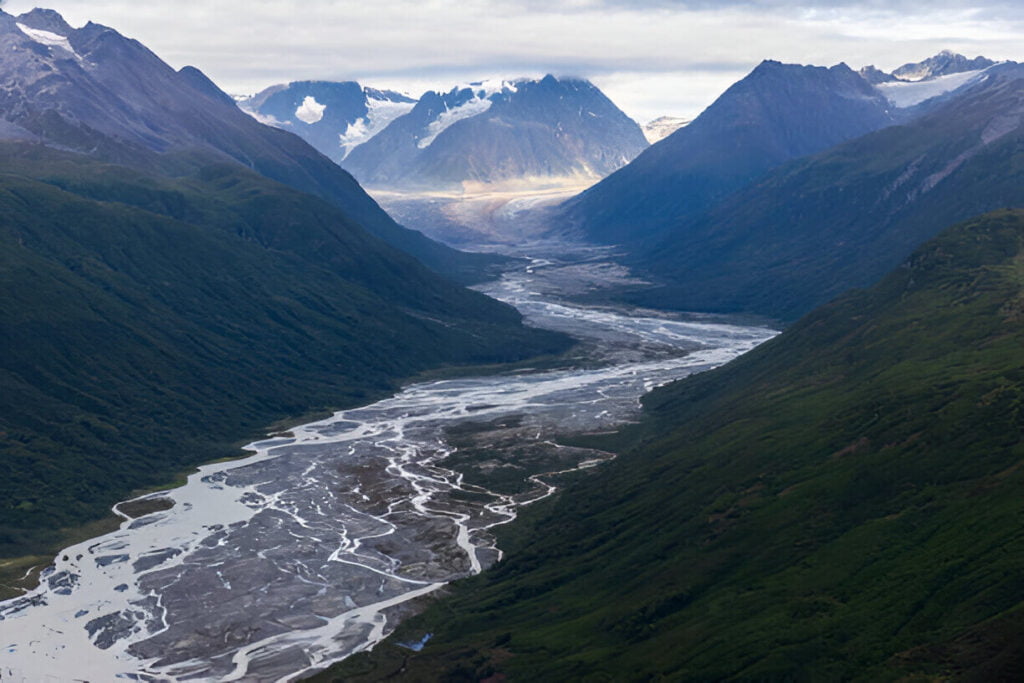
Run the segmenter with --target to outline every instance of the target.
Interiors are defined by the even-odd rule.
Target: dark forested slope
[[[58,528],[96,516],[135,487],[160,483],[188,464],[232,453],[228,446],[278,418],[362,400],[393,387],[394,380],[438,364],[505,361],[565,347],[563,338],[523,327],[516,310],[436,276],[411,258],[363,231],[334,206],[227,163],[174,180],[33,145],[6,143],[0,163],[0,451],[6,472],[0,487],[0,556],[39,545]]]
[[[508,557],[493,570],[456,585],[454,595],[404,627],[399,639],[434,634],[421,654],[390,645],[341,665],[343,680],[478,680],[501,673],[501,680],[883,680],[915,675],[925,679],[1018,680],[1024,668],[1024,524],[1024,212],[998,212],[946,230],[870,290],[853,292],[805,317],[774,340],[725,366],[660,389],[646,399],[647,419],[618,437],[622,457],[579,481],[505,532]]]

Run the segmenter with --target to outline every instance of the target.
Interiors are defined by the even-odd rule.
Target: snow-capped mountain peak
[[[427,91],[410,111],[390,124],[384,131],[352,151],[342,164],[362,182],[379,187],[461,187],[519,181],[526,179],[547,182],[557,179],[593,180],[621,167],[647,145],[640,128],[588,81],[548,76],[541,79],[494,79],[463,84],[444,92]]]
[[[907,108],[972,84],[983,78],[986,70],[997,63],[981,56],[970,59],[949,50],[943,51],[920,62],[904,64],[890,73],[883,72],[872,65],[860,69],[859,75],[887,98],[895,108]]]
[[[963,55],[948,50],[944,50],[939,53],[920,62],[904,64],[893,71],[891,75],[898,80],[915,82],[932,79],[953,74],[980,70],[992,66],[996,62],[981,56],[969,59]]]

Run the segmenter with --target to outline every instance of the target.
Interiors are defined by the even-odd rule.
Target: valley
[[[40,589],[0,606],[0,640],[4,645],[3,676],[34,678],[50,671],[83,671],[96,680],[135,675],[142,680],[287,680],[373,645],[391,631],[416,598],[493,564],[501,555],[490,529],[516,518],[519,508],[549,495],[564,479],[597,467],[612,456],[608,452],[565,446],[562,438],[613,429],[636,418],[640,397],[656,386],[721,364],[776,334],[771,328],[736,324],[713,316],[661,316],[651,312],[582,308],[562,300],[558,290],[577,292],[614,285],[624,275],[601,249],[556,243],[537,244],[531,260],[478,290],[517,307],[528,324],[572,335],[580,343],[552,369],[416,383],[387,399],[287,430],[287,434],[250,444],[247,459],[203,466],[183,487],[143,498],[156,510],[122,523],[120,530],[66,549],[43,575]]]
[[[955,53],[964,24],[943,15],[934,55],[914,62],[901,8],[886,11],[899,39],[839,28],[858,3],[833,8],[826,40],[799,40],[798,23],[820,38],[824,25],[801,7],[694,8],[684,4],[545,3],[510,16],[490,0],[466,7],[393,3],[313,3],[286,17],[254,4],[241,22],[220,3],[140,12],[121,0],[58,13],[9,0],[0,11],[0,578],[0,681],[406,681],[415,682],[809,680],[987,681],[1024,679],[1024,265],[1024,72],[1017,40],[984,40],[985,57]],[[158,17],[158,30],[135,39],[92,20],[107,17],[134,30]],[[581,44],[580,24],[605,27]],[[990,8],[1003,35],[1010,16]]]

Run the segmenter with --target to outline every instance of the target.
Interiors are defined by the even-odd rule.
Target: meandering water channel
[[[559,446],[560,435],[609,429],[637,417],[640,396],[660,384],[719,365],[775,335],[775,330],[714,320],[581,307],[559,300],[559,292],[599,285],[616,266],[591,256],[584,259],[539,258],[480,289],[519,308],[531,324],[566,332],[582,340],[575,366],[413,384],[390,398],[291,429],[290,434],[251,444],[246,459],[203,466],[181,488],[149,496],[170,499],[174,507],[125,520],[118,531],[67,548],[43,574],[39,589],[0,605],[0,681],[210,680],[241,681],[290,680],[375,644],[393,628],[412,600],[462,576],[481,571],[501,556],[488,529],[514,519],[517,509],[552,492],[558,475],[539,475],[517,459],[525,448],[536,448],[531,464],[547,456],[551,471],[597,466],[610,455]],[[533,478],[520,489],[495,493],[474,484],[452,463],[460,453],[453,436],[469,429],[477,441],[511,437],[518,447],[486,462],[487,467]]]

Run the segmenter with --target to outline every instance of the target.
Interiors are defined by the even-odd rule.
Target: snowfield
[[[901,81],[881,83],[875,86],[893,105],[899,108],[910,107],[937,96],[950,92],[970,83],[981,80],[986,69],[941,76],[930,80],[918,81]]]

